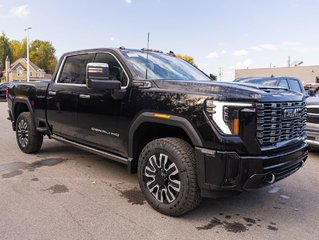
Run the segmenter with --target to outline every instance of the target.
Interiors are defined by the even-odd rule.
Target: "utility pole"
[[[27,44],[27,82],[31,81],[30,80],[30,69],[29,54],[29,30],[33,29],[31,28],[33,27],[28,27],[23,30],[26,32]]]
[[[288,58],[288,67],[291,67],[291,59],[289,55]]]
[[[6,78],[6,82],[9,82],[10,80],[9,74],[10,62],[9,58],[7,55],[5,62],[5,66]]]
[[[223,67],[219,67],[219,81],[222,81],[223,71]]]

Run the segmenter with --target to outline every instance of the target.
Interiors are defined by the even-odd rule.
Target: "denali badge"
[[[286,108],[288,109],[283,109],[282,119],[285,120],[285,119],[296,118],[301,117],[302,113],[302,109],[300,108]]]

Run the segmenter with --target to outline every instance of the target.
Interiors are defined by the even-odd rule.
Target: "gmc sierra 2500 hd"
[[[178,216],[194,208],[200,203],[201,197],[215,197],[258,188],[282,179],[297,171],[307,159],[307,149],[305,128],[306,122],[306,109],[303,95],[284,89],[266,86],[249,86],[244,84],[213,82],[203,72],[184,61],[175,57],[173,53],[168,54],[148,49],[136,50],[120,48],[118,49],[95,49],[66,53],[61,58],[51,82],[27,83],[15,83],[10,85],[7,92],[9,114],[19,147],[24,153],[33,153],[40,150],[44,134],[49,137],[126,164],[130,172],[137,172],[140,187],[148,203],[159,212],[173,216]]]

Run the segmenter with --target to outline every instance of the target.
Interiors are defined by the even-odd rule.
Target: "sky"
[[[147,33],[150,32],[150,48],[157,49],[167,52],[171,50],[177,53],[193,56],[196,63],[203,71],[217,75],[221,74],[222,81],[230,81],[234,79],[234,69],[281,67],[287,66],[288,55],[292,62],[303,61],[303,65],[319,65],[319,0],[313,0],[215,0],[67,0],[22,0],[0,0],[0,32],[4,32],[10,39],[22,40],[25,36],[24,28],[31,26],[30,39],[49,40],[56,49],[56,54],[58,58],[65,52],[83,49],[103,47],[123,47],[140,49],[147,46]]]

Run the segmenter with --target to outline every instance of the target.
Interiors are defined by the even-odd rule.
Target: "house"
[[[26,81],[27,79],[27,59],[25,58],[20,58],[11,64],[6,64],[10,67],[7,69],[7,73],[6,72],[5,70],[4,74],[5,78],[9,81]],[[32,62],[30,60],[30,69],[29,67],[30,73],[30,81],[35,81],[47,79],[51,79],[52,75],[50,74],[46,74],[46,72],[42,69],[37,66]],[[6,76],[7,74],[8,72],[8,79]]]

